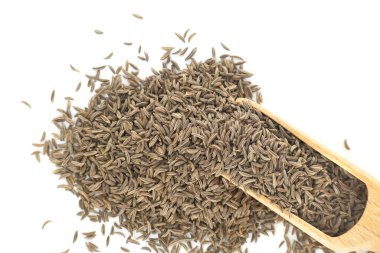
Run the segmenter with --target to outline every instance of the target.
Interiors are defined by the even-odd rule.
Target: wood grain
[[[273,203],[266,197],[258,195],[254,191],[245,189],[244,187],[240,187],[244,192],[253,197],[292,224],[327,247],[336,251],[343,250],[347,251],[366,250],[380,252],[380,183],[359,168],[321,144],[317,142],[307,135],[253,101],[248,99],[238,98],[237,103],[247,103],[282,126],[312,148],[323,155],[327,158],[359,179],[366,184],[368,191],[368,199],[366,207],[362,216],[358,222],[348,231],[340,236],[334,237],[329,236],[295,215],[290,213],[286,210],[282,210],[279,206]],[[232,183],[236,185],[228,174],[225,173],[221,175]]]

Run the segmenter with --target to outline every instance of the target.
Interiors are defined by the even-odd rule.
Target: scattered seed
[[[225,50],[230,51],[230,50],[226,45],[221,42],[221,45]]]
[[[109,59],[113,56],[113,52],[112,52],[105,57],[103,58],[107,60]]]
[[[25,105],[31,109],[32,108],[30,104],[29,103],[25,101],[21,101],[21,103]]]
[[[102,235],[105,235],[105,224],[103,223],[101,227],[101,231]]]
[[[130,250],[126,248],[122,247],[121,246],[121,250],[125,252],[130,252]]]
[[[48,220],[44,222],[42,226],[42,231],[48,223],[53,222],[50,220]]]
[[[192,39],[196,34],[197,33],[194,33],[190,35],[188,39],[188,43],[190,43]]]
[[[185,40],[188,33],[190,29],[187,29],[184,33],[184,35],[182,36],[184,39]]]
[[[80,90],[81,86],[81,82],[79,82],[77,86],[75,91],[78,92]]]
[[[197,48],[194,48],[185,59],[186,61],[192,58],[195,54],[197,50]]]
[[[92,231],[90,232],[86,232],[82,233],[86,240],[87,239],[92,239],[96,237],[96,231]]]
[[[70,64],[70,68],[75,72],[79,72],[79,70],[77,70],[74,66]]]
[[[185,43],[185,40],[183,36],[178,33],[175,33],[176,36],[184,43]]]
[[[347,139],[345,139],[344,142],[344,146],[346,150],[350,150],[351,149],[349,145],[348,144]]]
[[[53,90],[51,94],[50,101],[51,99],[51,103],[54,103],[55,94],[55,90]]]
[[[43,142],[45,140],[46,136],[46,132],[44,131],[40,139],[40,142]]]
[[[77,230],[74,234],[73,239],[73,245],[77,240],[78,236],[78,232]]]
[[[143,19],[143,17],[141,15],[137,14],[132,14],[135,18],[139,19]]]
[[[104,33],[102,31],[98,30],[94,30],[94,32],[98,35],[102,35]]]
[[[34,155],[37,161],[40,162],[40,151],[35,151],[30,155]]]

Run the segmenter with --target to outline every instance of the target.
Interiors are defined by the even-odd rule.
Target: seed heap
[[[91,89],[100,81],[100,86],[85,108],[74,107],[74,115],[69,100],[67,109],[53,121],[60,131],[51,139],[45,141],[43,151],[57,167],[55,173],[66,179],[67,185],[61,186],[80,197],[79,205],[84,216],[97,217],[99,221],[107,221],[109,217],[118,217],[120,226],[129,230],[140,232],[154,251],[177,252],[183,247],[192,252],[203,252],[195,242],[205,245],[208,252],[226,252],[239,251],[250,235],[253,241],[263,234],[274,231],[274,224],[281,220],[277,215],[218,175],[222,172],[230,172],[235,182],[254,189],[329,234],[336,235],[353,225],[361,215],[366,201],[366,193],[364,185],[295,138],[279,126],[253,109],[235,104],[236,97],[251,98],[260,88],[246,80],[252,75],[243,69],[243,60],[239,57],[225,56],[217,61],[214,57],[200,64],[190,57],[191,63],[184,69],[169,67],[170,60],[165,63],[163,69],[144,79],[140,79],[135,72],[128,72],[130,62],[120,71],[116,71],[111,80],[99,78],[99,69],[95,78],[90,76]],[[312,251],[323,247],[301,232],[295,230],[298,240],[292,245],[287,242],[289,250],[300,252],[303,247]],[[89,250],[97,250],[96,245],[88,244]]]

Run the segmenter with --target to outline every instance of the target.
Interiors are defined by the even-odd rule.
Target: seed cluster
[[[231,174],[235,182],[256,190],[330,235],[336,235],[345,231],[353,225],[362,214],[366,199],[365,185],[308,147],[268,118],[251,108],[236,105],[235,98],[251,98],[255,94],[262,100],[258,87],[246,79],[252,75],[243,69],[243,60],[239,57],[225,56],[220,59],[213,58],[200,63],[191,58],[195,53],[194,49],[187,58],[192,62],[183,70],[177,66],[169,68],[170,61],[159,71],[143,80],[136,73],[128,71],[129,64],[115,72],[111,80],[100,78],[99,69],[95,77],[91,77],[88,86],[96,92],[85,108],[74,107],[74,115],[69,100],[67,109],[53,121],[60,131],[43,144],[43,151],[58,168],[53,172],[67,180],[67,185],[61,186],[77,195],[80,199],[79,205],[84,216],[97,216],[99,221],[107,221],[109,217],[118,217],[120,226],[130,231],[141,232],[151,248],[157,252],[178,252],[182,247],[191,252],[226,252],[239,251],[249,236],[255,241],[260,235],[274,232],[274,224],[281,220],[278,216],[223,178],[219,176],[223,171]],[[304,248],[312,252],[323,247],[301,232],[294,229],[298,239],[293,245],[286,240],[289,251],[300,252]],[[88,243],[87,247],[91,251],[97,250],[96,245]],[[95,90],[95,81],[100,82],[100,87]]]

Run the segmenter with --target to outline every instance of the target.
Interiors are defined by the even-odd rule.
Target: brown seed
[[[70,68],[75,72],[79,72],[79,70],[77,70],[74,66],[70,64]]]
[[[31,109],[32,108],[30,104],[29,103],[25,101],[21,101],[21,103],[25,105]]]
[[[103,223],[101,227],[101,231],[102,235],[105,235],[105,224]]]
[[[188,48],[189,47],[187,47],[183,49],[179,55],[182,56],[187,52]]]
[[[75,91],[78,92],[80,90],[81,86],[81,82],[79,82],[77,86]]]
[[[66,250],[60,253],[67,253],[71,250],[69,249]]]
[[[160,59],[160,60],[164,60],[168,58],[170,56],[171,52],[172,51],[166,51],[166,52]]]
[[[77,230],[74,234],[73,239],[73,245],[77,240],[78,236],[78,232]]]
[[[186,37],[190,29],[187,29],[184,33],[183,38],[186,39]]]
[[[107,236],[106,243],[107,248],[109,245],[110,240],[110,236]]]
[[[93,243],[89,242],[85,242],[87,243],[85,244],[89,252],[99,252],[98,247],[98,246]]]
[[[146,247],[141,247],[141,250],[143,250],[151,252],[151,249],[150,248],[145,246]]]
[[[344,142],[344,146],[346,150],[350,150],[351,149],[349,145],[348,144],[347,139],[345,139]]]
[[[37,161],[40,162],[40,153],[42,152],[38,151],[34,151],[34,153],[33,151],[31,155],[34,155]]]
[[[100,30],[94,30],[94,32],[98,35],[102,35],[104,33]]]
[[[40,142],[43,142],[45,140],[46,136],[46,132],[44,131],[40,139]]]
[[[126,248],[122,247],[120,247],[122,251],[126,252],[130,252],[130,250]]]
[[[190,35],[188,39],[188,43],[190,43],[192,39],[196,34],[197,33],[194,33]]]
[[[176,36],[184,43],[185,43],[185,40],[183,36],[178,33],[175,33]]]
[[[139,19],[143,19],[143,17],[141,15],[137,14],[132,14],[135,18]]]
[[[42,231],[48,223],[53,222],[50,220],[48,220],[44,222],[42,226]]]
[[[130,46],[134,43],[131,42],[124,42],[125,45]]]
[[[104,56],[104,60],[105,58],[106,60],[111,58],[113,56],[113,52],[112,52],[105,57]]]
[[[84,235],[85,239],[92,239],[96,237],[96,231],[93,231],[89,232],[83,232],[82,234]]]
[[[55,90],[53,90],[51,94],[50,101],[51,99],[51,103],[54,103],[55,94]]]
[[[192,58],[195,54],[197,50],[197,48],[194,48],[185,59],[186,61]]]
[[[170,51],[174,49],[174,47],[164,46],[160,48],[166,51]]]
[[[226,45],[221,42],[221,45],[225,50],[230,51],[230,50]]]

